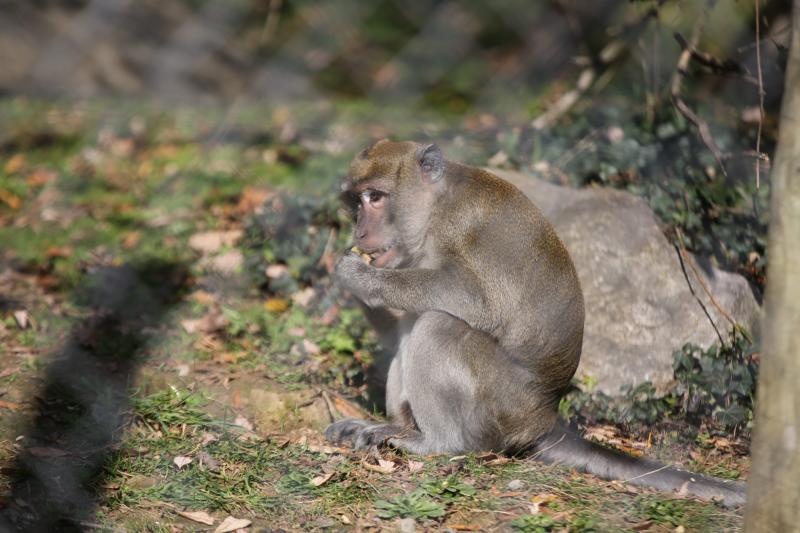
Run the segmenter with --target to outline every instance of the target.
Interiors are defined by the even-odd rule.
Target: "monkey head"
[[[343,185],[343,200],[352,213],[354,224],[354,244],[372,258],[372,265],[379,268],[395,268],[408,265],[418,255],[436,197],[441,193],[445,161],[439,148],[434,144],[381,140],[360,152],[353,161]]]

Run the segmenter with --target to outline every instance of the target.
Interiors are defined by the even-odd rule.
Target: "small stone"
[[[524,488],[524,484],[521,480],[517,479],[514,480],[510,481],[507,485],[508,490],[513,491],[518,491]]]
[[[399,532],[406,533],[414,533],[416,530],[416,521],[412,518],[405,518],[398,520],[397,524]]]

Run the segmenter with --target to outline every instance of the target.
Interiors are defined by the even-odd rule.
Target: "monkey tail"
[[[693,495],[703,499],[719,501],[727,507],[735,507],[745,504],[746,487],[743,482],[725,480],[695,473],[654,461],[634,457],[602,446],[584,439],[573,430],[558,422],[556,427],[533,448],[533,457],[549,464],[559,464],[571,467],[583,472],[587,472],[608,480],[618,480],[667,492],[677,491],[680,495]]]

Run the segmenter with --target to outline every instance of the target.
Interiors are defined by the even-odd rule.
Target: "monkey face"
[[[413,242],[427,232],[419,224],[424,224],[435,196],[442,187],[441,179],[444,172],[444,160],[438,147],[434,144],[427,145],[410,142],[395,142],[383,140],[361,151],[353,161],[343,187],[343,199],[350,209],[355,223],[354,244],[372,258],[371,265],[380,268],[395,268],[415,260],[407,251],[417,248]],[[403,239],[409,233],[412,239]]]
[[[379,188],[379,184],[373,183],[362,183],[345,193],[344,198],[352,213],[355,226],[354,233],[354,244],[366,254],[370,256],[372,265],[379,268],[390,266],[398,259],[396,231],[391,222],[390,210],[392,197],[389,191]]]

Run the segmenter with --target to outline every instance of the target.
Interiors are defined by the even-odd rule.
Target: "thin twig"
[[[756,145],[756,153],[761,153],[760,147],[761,143],[762,131],[765,115],[764,108],[764,96],[763,81],[761,61],[760,36],[760,0],[755,0],[755,27],[756,49],[756,57],[759,103],[759,109],[760,117],[758,127]],[[756,182],[756,188],[760,189],[760,161],[756,160],[755,164]]]
[[[715,73],[722,74],[736,74],[749,83],[756,85],[758,81],[755,77],[751,75],[738,63],[730,58],[720,59],[707,52],[698,49],[686,40],[686,39],[680,32],[674,32],[673,36],[682,49],[688,49],[691,53],[691,59]]]
[[[716,300],[695,266],[694,262],[686,249],[680,229],[676,229],[676,233],[678,237],[679,249],[680,253],[683,257],[684,261],[688,264],[699,284],[708,297],[710,301],[725,319],[729,321],[732,326],[736,326],[737,324],[735,320]]]
[[[268,13],[259,39],[260,45],[266,45],[270,43],[273,37],[279,21],[282,4],[282,0],[270,0],[269,2]]]
[[[709,322],[717,335],[721,345],[725,344],[724,338],[722,335],[703,301],[696,292],[689,278],[689,275],[686,269],[686,263],[684,254],[682,254],[679,246],[675,245],[682,271],[688,287],[691,293],[706,316]]]
[[[562,434],[560,438],[555,442],[545,448],[536,451],[531,457],[535,459],[545,452],[559,444],[565,439],[566,435],[567,434]]]
[[[703,28],[707,20],[710,7],[704,10],[703,16],[698,19],[694,26],[691,38],[681,52],[671,84],[670,93],[674,104],[680,113],[696,127],[702,140],[714,157],[723,173],[727,177],[727,172],[723,160],[723,154],[713,138],[708,124],[695,113],[685,102],[681,96],[681,92],[683,77],[687,74],[689,62],[692,57],[692,50],[696,49]]]
[[[654,470],[653,470],[634,477],[627,479],[621,481],[625,482],[628,482],[654,474],[664,470],[671,467],[668,465],[664,465]]]

